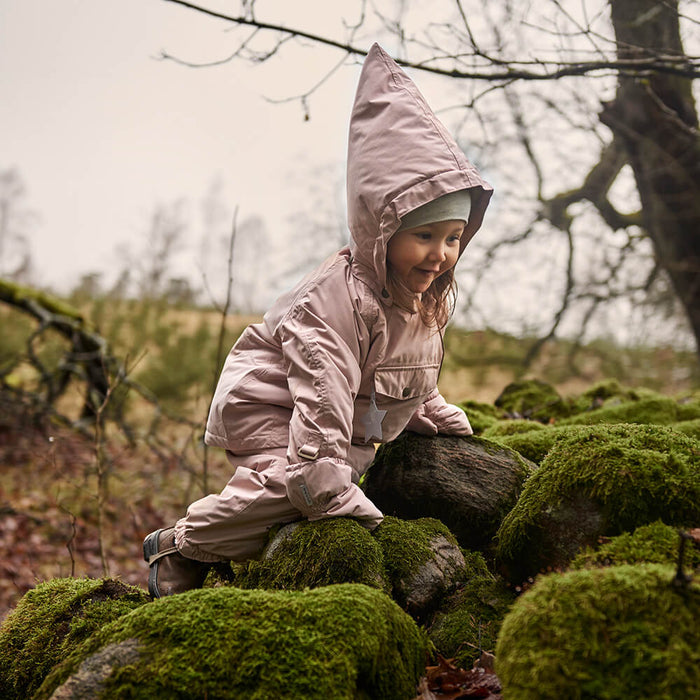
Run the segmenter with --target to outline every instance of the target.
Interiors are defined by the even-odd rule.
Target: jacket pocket
[[[425,399],[436,386],[440,368],[440,364],[436,364],[405,366],[390,366],[378,367],[374,374],[374,382],[376,393],[384,395],[396,400],[403,400],[421,398]]]

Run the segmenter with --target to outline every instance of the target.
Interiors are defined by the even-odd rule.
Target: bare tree
[[[120,278],[121,288],[131,282],[135,283],[138,298],[151,301],[161,299],[178,286],[179,282],[170,279],[174,257],[183,245],[183,238],[187,228],[187,223],[184,212],[185,204],[183,200],[177,200],[169,204],[156,206],[152,212],[149,225],[142,245],[135,251],[124,244],[119,246],[118,254],[123,260],[125,268]]]
[[[508,259],[508,277],[501,286],[513,295],[513,281],[530,287],[517,293],[531,303],[513,313],[527,319],[520,329],[538,334],[529,354],[532,358],[547,339],[563,333],[581,336],[615,304],[619,309],[654,308],[657,319],[679,307],[700,354],[700,199],[698,118],[693,89],[700,72],[700,7],[689,0],[554,0],[538,3],[459,1],[421,9],[421,2],[346,3],[347,20],[338,12],[338,25],[323,32],[293,26],[289,17],[272,18],[263,0],[241,2],[238,15],[227,15],[184,0],[165,0],[229,22],[235,30],[226,34],[231,46],[218,62],[241,60],[255,63],[278,60],[299,47],[325,46],[325,69],[298,98],[307,117],[310,97],[344,62],[363,55],[374,39],[394,48],[396,60],[409,69],[450,81],[454,86],[451,108],[466,152],[495,183],[498,194],[479,248],[470,254],[463,317],[472,319],[484,305],[485,289],[493,296],[494,277]],[[339,62],[328,58],[330,49],[338,52]]]
[[[31,273],[31,252],[27,235],[28,228],[34,223],[37,215],[25,205],[26,188],[18,171],[14,168],[0,170],[0,276],[19,282],[27,282]]]

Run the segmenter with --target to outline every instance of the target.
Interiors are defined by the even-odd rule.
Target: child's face
[[[435,223],[431,223],[400,231],[392,236],[388,243],[387,252],[387,261],[410,290],[415,293],[425,292],[435,279],[455,265],[459,256],[460,238],[464,230],[465,222],[460,220],[449,220]]]

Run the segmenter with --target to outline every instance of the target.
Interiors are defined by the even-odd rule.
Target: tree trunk
[[[604,106],[600,118],[614,133],[624,147],[635,176],[643,211],[643,224],[652,241],[658,263],[668,274],[675,291],[685,310],[700,354],[700,140],[696,107],[690,78],[660,72],[643,78],[621,74],[615,99]],[[659,54],[681,56],[683,52],[679,28],[678,0],[609,0],[612,21],[616,37],[618,57],[622,59],[641,58]]]

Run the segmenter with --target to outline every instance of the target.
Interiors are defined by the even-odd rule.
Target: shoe
[[[148,585],[149,594],[154,598],[159,598],[176,594],[189,590],[201,588],[211,566],[210,564],[187,558],[180,553],[175,545],[174,536],[174,527],[154,531],[145,538],[143,544],[143,555],[150,568],[149,572]]]

